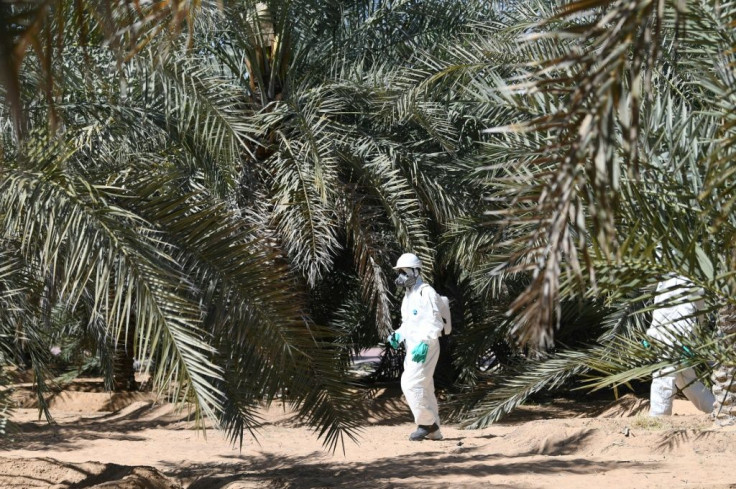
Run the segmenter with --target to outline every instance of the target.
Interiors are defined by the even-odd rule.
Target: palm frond
[[[469,428],[483,428],[496,421],[523,403],[530,396],[545,389],[551,390],[562,385],[568,380],[588,370],[581,361],[588,358],[588,352],[582,351],[566,351],[555,356],[525,363],[522,368],[508,373],[501,378],[498,383],[494,382],[485,388],[491,387],[490,393],[483,396],[481,401],[464,408],[468,410],[458,414],[467,420],[462,422],[462,426]],[[478,389],[477,392],[482,392],[486,389]]]
[[[207,302],[214,309],[205,319],[217,350],[216,361],[225,371],[225,382],[222,389],[229,394],[221,419],[232,440],[242,440],[243,429],[254,429],[259,423],[254,409],[259,401],[271,402],[282,388],[288,390],[287,400],[292,402],[309,423],[319,429],[326,445],[333,450],[344,435],[352,439],[357,428],[353,415],[344,411],[344,406],[356,403],[345,373],[346,365],[334,362],[343,347],[330,341],[335,332],[312,324],[304,318],[306,305],[297,292],[298,284],[268,235],[247,226],[239,215],[222,202],[216,202],[203,186],[194,186],[182,195],[178,205],[172,205],[171,195],[159,195],[157,190],[168,185],[167,181],[146,177],[135,190],[140,199],[135,205],[137,212],[156,223],[167,239],[177,244],[176,260],[180,263],[186,263],[189,277],[209,292]]]
[[[364,205],[359,201],[352,205],[346,220],[348,236],[354,251],[356,268],[362,284],[362,294],[364,301],[374,313],[378,330],[381,337],[386,337],[391,330],[391,304],[389,299],[391,295],[388,280],[381,265],[391,260],[382,252],[385,245],[381,241],[380,234],[372,230],[372,220],[377,218],[377,209]]]
[[[27,56],[32,52],[37,62],[43,69],[43,92],[50,109],[48,113],[51,126],[55,129],[54,92],[58,74],[54,69],[62,52],[59,48],[70,43],[71,37],[78,46],[86,47],[97,39],[106,39],[118,53],[118,61],[128,54],[137,52],[165,32],[175,38],[181,31],[182,25],[187,24],[190,32],[197,12],[204,8],[211,9],[216,5],[198,0],[166,0],[149,5],[141,5],[139,1],[101,2],[54,0],[25,0],[0,6],[0,38],[3,49],[0,53],[1,78],[0,83],[3,87],[9,104],[17,136],[22,138],[27,130],[20,83],[21,68]]]
[[[256,149],[260,144],[255,138],[257,127],[251,124],[249,119],[253,109],[243,102],[245,95],[240,86],[229,84],[228,80],[210,73],[205,59],[193,58],[186,64],[168,60],[155,70],[140,89],[152,94],[162,94],[158,106],[144,108],[146,116],[153,124],[162,126],[171,140],[177,140],[195,156],[196,162],[192,164],[212,180],[211,187],[220,191],[222,195],[228,195],[234,190],[236,177],[240,171],[243,159],[254,158]]]
[[[219,376],[219,370],[206,358],[212,353],[208,343],[203,340],[197,303],[191,301],[188,291],[190,284],[169,254],[159,244],[155,233],[139,216],[110,203],[127,193],[121,188],[95,185],[64,173],[62,148],[41,147],[31,158],[23,161],[23,167],[4,169],[2,205],[5,235],[11,238],[39,235],[36,239],[25,239],[21,246],[22,255],[33,260],[38,273],[56,278],[55,296],[74,307],[88,288],[93,299],[92,318],[100,316],[115,339],[133,333],[130,320],[133,315],[143,337],[152,337],[163,357],[155,376],[161,387],[173,387],[176,400],[193,400],[198,417],[204,415],[212,417],[219,409],[220,393],[212,384]]]
[[[332,147],[331,132],[327,130],[328,121],[321,117],[316,107],[308,103],[306,107],[291,105],[281,117],[294,119],[295,129],[301,138],[297,139],[284,128],[278,130],[277,134],[280,151],[274,154],[267,165],[272,169],[269,173],[272,184],[273,218],[277,229],[296,267],[304,272],[310,283],[316,283],[325,268],[331,265],[335,253],[340,247],[337,240],[336,217],[331,211],[329,203],[335,199],[337,162]]]

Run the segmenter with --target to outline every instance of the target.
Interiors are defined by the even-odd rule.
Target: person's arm
[[[398,349],[400,343],[405,340],[405,336],[403,332],[404,327],[403,320],[403,316],[404,302],[408,299],[404,296],[401,307],[402,313],[402,323],[400,327],[392,332],[387,338],[386,342],[394,349]]]
[[[444,321],[441,314],[441,310],[440,306],[439,301],[441,301],[440,295],[433,289],[433,293],[431,298],[433,313],[433,320],[432,337],[436,339],[440,337],[443,333],[444,329]]]
[[[429,349],[429,345],[432,340],[437,340],[442,333],[444,324],[440,312],[438,302],[440,299],[434,288],[428,286],[423,288],[420,300],[420,306],[422,309],[422,332],[424,337],[413,349],[410,353],[413,362],[424,363],[426,359]]]
[[[424,330],[425,336],[424,340],[428,341],[439,338],[442,334],[444,327],[444,323],[440,311],[439,301],[441,300],[439,295],[430,285],[422,290],[423,293],[421,298],[422,304],[421,304],[425,312],[424,318],[427,318],[427,323]]]

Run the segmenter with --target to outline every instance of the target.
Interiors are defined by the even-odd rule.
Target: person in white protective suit
[[[408,438],[413,441],[420,441],[425,439],[442,440],[437,400],[435,396],[433,375],[440,355],[439,337],[442,333],[444,325],[439,306],[439,296],[432,286],[423,282],[420,275],[422,264],[418,257],[411,253],[405,253],[399,257],[394,268],[399,273],[395,283],[404,288],[405,292],[401,307],[402,325],[388,337],[387,341],[395,350],[402,341],[407,351],[404,363],[404,369],[401,379],[402,390],[414,417],[417,428]]]
[[[696,317],[702,301],[702,294],[688,294],[688,289],[692,289],[692,283],[682,276],[676,276],[658,283],[654,304],[663,304],[653,311],[651,327],[646,332],[648,336],[663,344],[689,354],[689,349],[681,343],[681,339],[691,334],[696,322]],[[672,415],[673,398],[679,389],[700,411],[707,413],[712,412],[715,399],[713,394],[699,381],[693,367],[678,371],[676,367],[667,367],[654,373],[650,393],[650,416]]]

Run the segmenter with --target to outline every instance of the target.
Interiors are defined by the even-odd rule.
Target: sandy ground
[[[0,455],[0,488],[199,488],[422,488],[575,488],[594,489],[651,488],[736,488],[736,473],[732,460],[736,452],[736,428],[716,426],[707,415],[698,415],[687,401],[676,400],[674,417],[654,419],[645,416],[646,402],[629,394],[615,402],[592,402],[587,405],[563,401],[523,408],[508,420],[482,430],[462,430],[452,423],[443,427],[444,441],[409,442],[407,436],[414,429],[397,384],[375,390],[372,402],[376,415],[365,422],[358,445],[348,440],[344,451],[326,452],[315,433],[295,421],[291,413],[278,404],[262,411],[264,424],[256,442],[247,438],[242,451],[232,446],[218,431],[208,430],[205,437],[186,420],[186,413],[176,412],[171,405],[156,403],[151,394],[112,395],[89,388],[60,394],[52,402],[55,426],[39,420],[37,409],[19,408],[13,418],[22,431],[5,440]]]

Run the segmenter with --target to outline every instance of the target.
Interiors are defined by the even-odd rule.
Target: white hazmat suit
[[[419,429],[409,438],[416,441],[425,438],[435,440],[443,439],[439,429],[440,421],[433,377],[440,353],[439,338],[442,334],[444,325],[439,306],[440,297],[430,285],[423,282],[419,274],[421,264],[414,254],[404,254],[399,260],[395,269],[402,270],[405,279],[409,274],[409,282],[396,281],[405,285],[405,293],[401,307],[401,327],[395,331],[389,339],[392,346],[397,347],[397,341],[405,343],[406,353],[401,381],[402,390]]]
[[[700,296],[685,294],[685,290],[693,284],[683,277],[678,276],[658,283],[654,304],[668,304],[653,310],[651,327],[647,331],[647,335],[662,343],[672,347],[677,347],[681,344],[679,338],[688,336],[694,329]],[[678,389],[701,411],[709,413],[713,410],[714,396],[697,378],[695,371],[690,367],[676,372],[676,367],[667,367],[655,373],[652,381],[650,395],[650,416],[672,415],[673,398]]]
[[[438,338],[442,333],[444,324],[441,317],[438,304],[439,296],[433,288],[418,278],[416,284],[406,291],[401,307],[402,325],[396,332],[405,344],[407,354],[404,361],[404,371],[401,378],[401,386],[417,425],[431,425],[435,423],[439,426],[439,418],[437,401],[435,396],[433,376],[439,357],[440,350]],[[414,361],[411,354],[422,341],[428,345],[428,349],[425,362],[419,363]]]

